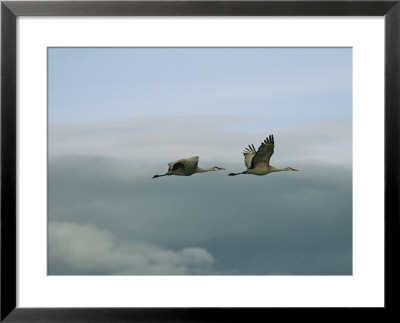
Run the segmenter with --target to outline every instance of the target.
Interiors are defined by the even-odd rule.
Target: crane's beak
[[[292,169],[292,171],[299,171],[296,169]]]
[[[219,168],[219,170],[225,170],[225,168]]]

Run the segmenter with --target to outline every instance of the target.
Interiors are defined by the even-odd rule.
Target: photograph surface
[[[48,275],[352,275],[352,48],[199,48],[53,48],[48,48]]]

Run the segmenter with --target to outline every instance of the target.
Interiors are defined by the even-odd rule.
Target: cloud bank
[[[50,263],[49,274],[68,274],[109,275],[122,275],[135,273],[137,275],[174,275],[199,274],[210,269],[214,263],[214,259],[208,251],[201,248],[192,247],[177,251],[143,243],[121,242],[107,230],[97,228],[91,225],[81,225],[74,223],[51,221],[49,225],[49,253]]]
[[[145,163],[149,165],[166,165],[167,162],[186,157],[200,155],[201,161],[208,162],[233,163],[244,166],[242,152],[249,144],[253,144],[257,147],[271,132],[275,137],[275,153],[272,158],[271,162],[290,162],[303,161],[309,163],[325,163],[351,166],[352,160],[352,138],[351,121],[314,122],[295,126],[276,128],[258,120],[253,117],[241,118],[233,116],[197,116],[193,117],[170,117],[140,118],[122,122],[98,124],[70,125],[49,126],[49,157],[77,155],[98,156],[135,162]],[[263,130],[253,130],[259,128]]]
[[[178,275],[182,274],[227,275],[350,275],[352,271],[352,196],[351,123],[335,121],[323,124],[310,124],[273,130],[276,146],[271,162],[276,167],[291,166],[301,171],[289,173],[276,173],[261,177],[245,175],[232,178],[226,175],[231,171],[244,171],[242,150],[246,145],[262,140],[267,132],[236,129],[237,119],[224,118],[214,123],[207,117],[192,120],[169,118],[143,119],[122,123],[64,126],[50,127],[49,158],[49,249],[49,274],[85,274]],[[190,177],[168,177],[152,180],[152,175],[166,172],[168,162],[189,155],[200,155],[200,167],[223,166],[227,171],[194,175]]]

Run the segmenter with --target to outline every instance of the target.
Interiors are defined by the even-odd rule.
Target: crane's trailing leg
[[[238,173],[229,173],[228,176],[234,176],[242,174],[246,174],[246,171]]]
[[[165,174],[163,175],[154,175],[152,178],[152,179],[164,176],[168,176],[170,174]]]

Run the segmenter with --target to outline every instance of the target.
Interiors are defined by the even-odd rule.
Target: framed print
[[[62,1],[3,1],[2,6],[2,87],[1,308],[1,321],[235,321],[275,311],[296,315],[328,312],[333,315],[342,315],[344,309],[356,310],[362,315],[381,317],[396,311],[399,233],[398,203],[399,1]]]

